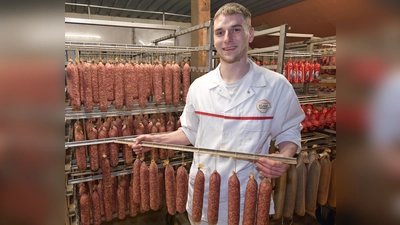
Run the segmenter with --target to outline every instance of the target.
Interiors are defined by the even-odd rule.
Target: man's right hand
[[[136,141],[136,143],[128,144],[128,146],[132,148],[135,153],[135,154],[144,153],[148,151],[150,151],[151,148],[147,147],[143,147],[140,143],[143,141],[154,142],[155,136],[156,135],[151,135],[145,134],[147,135],[141,135],[135,138],[134,141]]]

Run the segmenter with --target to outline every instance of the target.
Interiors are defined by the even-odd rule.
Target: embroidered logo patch
[[[266,113],[267,112],[270,107],[271,109],[271,105],[267,100],[263,99],[264,100],[260,100],[257,104],[256,107],[258,111],[262,113]]]

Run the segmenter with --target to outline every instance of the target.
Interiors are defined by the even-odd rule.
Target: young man
[[[214,70],[195,80],[190,87],[183,113],[180,119],[182,127],[178,130],[169,134],[153,135],[143,135],[136,138],[136,142],[145,141],[186,145],[191,144],[196,147],[254,154],[268,154],[271,140],[275,139],[281,156],[292,157],[300,148],[300,135],[301,125],[304,115],[292,86],[282,75],[258,66],[247,57],[248,44],[252,42],[254,37],[254,30],[251,26],[251,15],[248,9],[237,3],[228,3],[220,8],[216,13],[214,19],[214,44],[221,60],[219,66]],[[228,216],[228,179],[232,175],[232,171],[236,171],[241,184],[241,213],[243,213],[245,189],[250,173],[254,172],[258,185],[263,177],[276,178],[287,170],[288,165],[264,157],[257,162],[194,153],[189,179],[189,185],[187,211],[191,220],[193,190],[194,180],[200,163],[204,165],[201,169],[205,176],[205,190],[201,224],[207,224],[208,187],[210,174],[216,169],[221,175],[221,187],[218,224],[227,224]],[[130,144],[136,153],[148,151],[149,149],[136,144]],[[272,202],[270,214],[274,213],[274,207]]]

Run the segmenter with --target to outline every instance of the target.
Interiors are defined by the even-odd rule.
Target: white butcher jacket
[[[183,131],[193,146],[201,148],[218,149],[235,152],[242,152],[260,154],[268,154],[271,139],[276,139],[276,145],[284,141],[291,141],[299,146],[297,151],[300,152],[301,140],[300,132],[302,128],[300,123],[304,118],[304,114],[301,108],[297,97],[292,86],[283,75],[260,67],[248,59],[250,66],[249,72],[245,76],[242,84],[233,99],[231,97],[226,88],[219,72],[220,66],[195,80],[191,85],[187,96],[186,105],[180,118]],[[218,224],[227,224],[228,214],[228,179],[235,170],[240,181],[241,205],[241,222],[243,218],[244,197],[247,183],[250,173],[254,173],[258,186],[262,179],[253,161],[244,160],[194,153],[189,178],[187,212],[192,216],[192,201],[194,180],[200,163],[204,165],[201,169],[205,176],[205,188],[203,201],[202,220],[207,221],[209,178],[213,171],[217,170],[221,176],[220,199]],[[274,204],[271,198],[270,214],[274,214]]]

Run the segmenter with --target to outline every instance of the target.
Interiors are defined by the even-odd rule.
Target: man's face
[[[246,22],[241,14],[232,14],[230,15],[219,15],[214,21],[214,45],[221,58],[221,61],[228,63],[234,63],[241,60],[246,60],[247,54],[248,43],[252,41],[254,37],[254,32],[253,28],[248,28]]]

